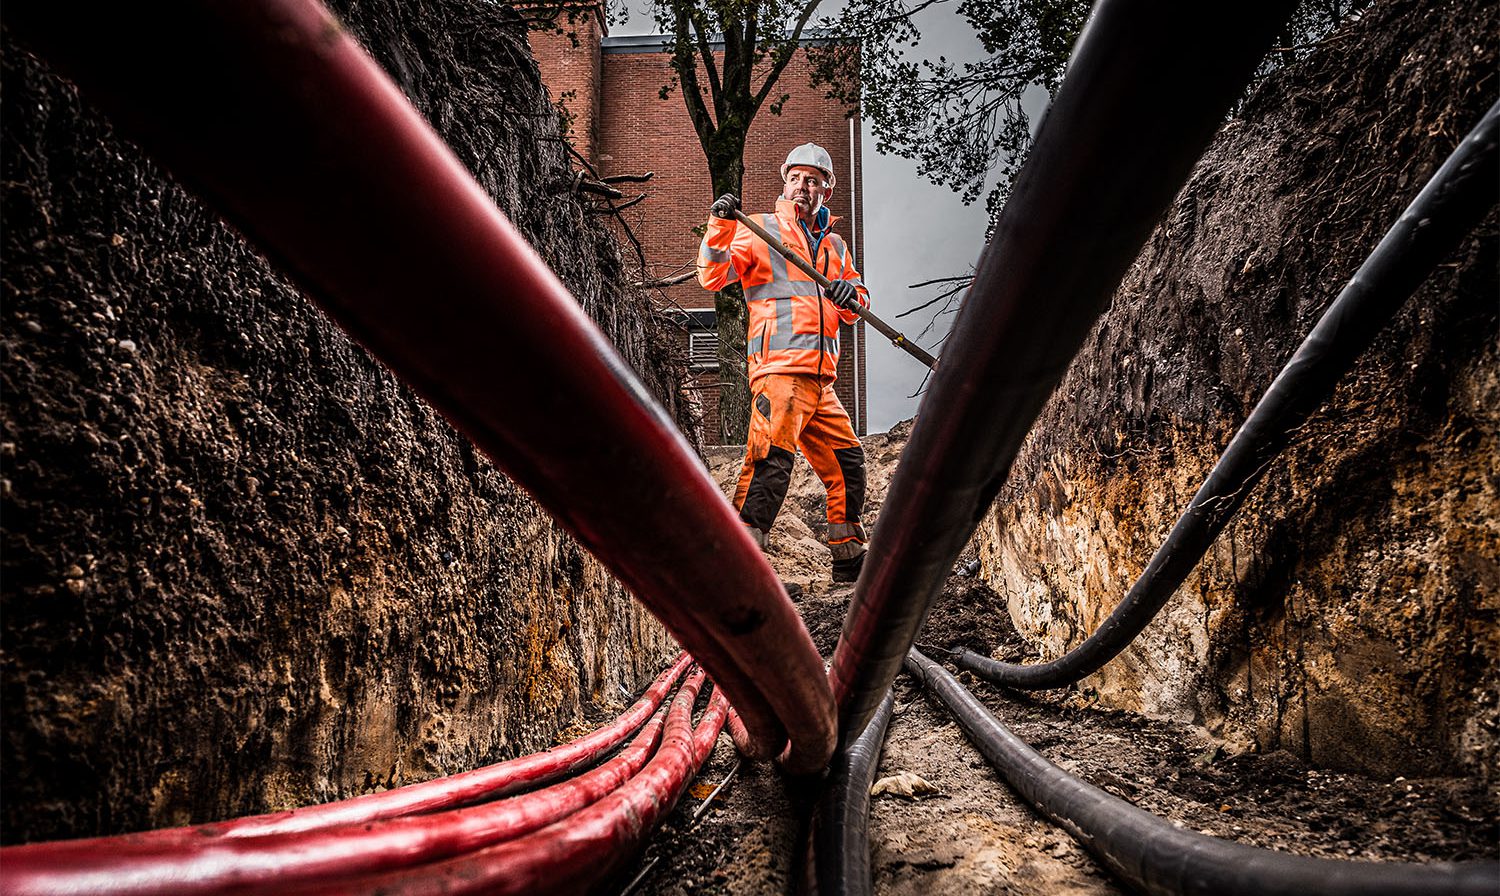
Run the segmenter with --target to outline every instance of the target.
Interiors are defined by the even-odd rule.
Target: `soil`
[[[1500,808],[1479,777],[1378,778],[1314,768],[1288,751],[1240,752],[1201,728],[1099,706],[1097,693],[1078,688],[1032,694],[1003,691],[961,672],[961,679],[1003,723],[1060,767],[1101,789],[1185,828],[1239,843],[1299,855],[1367,861],[1439,862],[1500,859]],[[1034,812],[991,769],[941,705],[904,674],[895,682],[896,707],[877,771],[878,779],[907,772],[921,776],[936,792],[910,799],[884,793],[871,799],[870,844],[874,892],[885,894],[1120,894],[1128,891],[1070,837]],[[741,763],[726,735],[673,815],[635,866],[620,876],[619,891],[654,894],[754,894],[790,892],[800,883],[805,820],[816,797],[816,783],[790,779],[769,763]],[[828,581],[826,548],[815,537],[823,493],[800,457],[787,504],[772,534],[770,558],[784,579],[805,584],[797,604],[822,654],[831,656],[853,588]],[[918,639],[935,656],[960,646],[1021,660],[1035,650],[1011,627],[1004,600],[973,574],[974,553],[960,557]],[[865,441],[872,480],[886,484],[910,424]],[[737,455],[728,449],[710,454],[711,468],[725,484],[737,468]],[[708,802],[711,791],[727,779],[727,785]]]
[[[658,669],[667,646],[659,628],[522,494],[230,230],[7,34],[4,54],[3,841],[101,834],[302,805],[479,765],[551,743],[553,734],[579,718],[612,715],[623,695]],[[983,700],[1046,756],[1092,783],[1193,829],[1255,845],[1324,857],[1427,861],[1496,858],[1497,802],[1478,777],[1361,776],[1310,764],[1303,755],[1218,739],[1204,727],[1104,707],[1087,687],[1024,698],[975,685]],[[577,199],[546,188],[569,165],[514,20],[495,6],[440,1],[335,4],[664,401],[675,396],[678,362],[650,349],[661,341],[640,298],[607,288],[621,277],[608,236]],[[1118,886],[1068,839],[1019,802],[965,741],[956,726],[903,676],[879,775],[909,772],[935,789],[931,796],[875,799],[871,837],[876,889],[885,893],[1118,893]],[[785,892],[797,877],[800,829],[815,791],[769,764],[739,764],[726,737],[639,865],[642,893]],[[816,643],[832,652],[852,589],[829,583],[821,491],[800,463],[769,554],[779,573],[806,589],[799,601]],[[1008,602],[973,574],[950,577],[922,642],[1027,657],[1037,649],[1008,630]],[[1218,372],[1204,385],[1162,374],[1098,379],[1156,399],[1242,410],[1255,351],[1204,368]],[[1463,359],[1494,350],[1493,305],[1455,304],[1432,333],[1459,332]],[[1382,350],[1385,367],[1399,370],[1448,349],[1441,335],[1427,335],[1427,319],[1415,312]],[[866,440],[873,522],[909,426]],[[1319,130],[1308,171],[1319,172],[1352,132],[1380,132],[1357,118]],[[1493,245],[1473,253],[1459,295],[1493,298]],[[1157,420],[1138,405],[1094,447],[1108,457],[1134,457],[1121,437]],[[1241,323],[1257,346],[1286,347],[1261,306],[1245,304]],[[1248,252],[1228,268],[1236,285],[1267,283],[1275,261]],[[1264,290],[1285,322],[1311,314],[1291,287]],[[1447,384],[1401,381],[1414,403],[1441,403]],[[1473,464],[1495,456],[1478,438],[1453,443]],[[737,464],[734,451],[708,458],[721,483]],[[739,768],[695,825],[692,814],[713,786]],[[1313,123],[1329,119],[1337,102],[1297,107]],[[1451,583],[1452,590],[1490,583],[1493,566]],[[1439,115],[1444,139],[1462,131],[1463,115]],[[1386,181],[1348,180],[1360,196],[1386,191]],[[1115,331],[1105,348],[1137,345],[1136,332]],[[1255,608],[1246,631],[1283,616]],[[1285,570],[1258,574],[1265,591],[1284,581]],[[1144,331],[1171,334],[1171,325],[1147,319]],[[1203,310],[1191,294],[1176,297],[1193,315]],[[1427,430],[1442,430],[1443,414],[1425,416]],[[1322,225],[1327,206],[1302,212]]]
[[[110,834],[296,807],[460,771],[545,747],[583,712],[613,710],[675,651],[663,628],[564,531],[449,424],[333,323],[256,249],[130,141],[6,28],[3,52],[3,310],[0,314],[0,583],[1,842]],[[587,201],[552,186],[572,170],[515,12],[496,4],[449,0],[353,0],[332,4],[666,406],[679,414],[683,365],[645,296],[618,285],[630,279],[609,233]]]
[[[986,580],[1003,593],[1022,632],[1050,660],[1092,633],[1138,579],[1230,440],[1302,341],[1455,147],[1500,96],[1500,4],[1381,0],[1334,31],[1303,59],[1264,80],[1218,133],[1140,253],[1032,427],[974,542]],[[1494,209],[1407,293],[1391,295],[1387,314],[1368,304],[1358,320],[1383,324],[1329,387],[1300,392],[1314,411],[1264,463],[1243,504],[1140,638],[1090,679],[1106,705],[1203,725],[1225,740],[1288,751],[1314,764],[1376,775],[1489,773],[1500,767],[1500,565],[1500,479],[1494,474],[1500,450],[1500,218]]]

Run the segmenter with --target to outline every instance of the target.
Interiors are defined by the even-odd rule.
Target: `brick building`
[[[606,176],[654,173],[643,189],[647,198],[621,212],[641,245],[654,278],[661,279],[692,270],[708,208],[714,197],[705,158],[677,87],[663,100],[660,89],[674,80],[662,36],[609,37],[597,4],[582,2],[564,13],[562,34],[534,30],[529,37],[545,84],[570,119],[570,136],[577,151]],[[769,112],[769,100],[756,117],[747,140],[742,204],[748,213],[771,211],[781,191],[779,168],[790,148],[810,140],[831,152],[838,184],[828,206],[841,220],[835,229],[849,241],[861,263],[862,197],[857,117],[849,117],[849,109],[811,85],[807,48],[827,41],[816,36],[802,40],[803,46],[784,69],[772,97],[790,93],[779,116]],[[691,281],[666,288],[665,311],[682,324],[683,347],[689,352],[703,409],[705,440],[715,441],[719,432],[717,351],[712,294]],[[865,325],[842,327],[837,390],[859,434],[866,434]]]

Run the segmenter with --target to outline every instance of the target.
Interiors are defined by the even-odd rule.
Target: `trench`
[[[838,641],[823,646],[671,421],[554,275],[351,37],[333,34],[321,6],[291,3],[207,12],[192,21],[202,41],[185,58],[173,54],[170,11],[113,11],[81,27],[66,6],[27,10],[11,20],[82,87],[273,257],[283,260],[319,306],[523,487],[664,625],[686,652],[618,721],[567,745],[423,784],[283,814],[113,837],[9,846],[0,852],[6,892],[202,893],[265,889],[360,893],[559,892],[614,888],[701,770],[724,765],[722,730],[753,764],[741,772],[738,758],[703,802],[757,788],[782,793],[764,802],[780,821],[724,848],[759,847],[769,872],[745,886],[868,892],[869,796],[886,725],[910,737],[915,691],[892,692],[901,664],[953,712],[964,732],[1022,796],[1094,856],[1093,866],[1055,838],[1034,849],[1081,871],[1072,879],[995,831],[969,852],[926,841],[927,858],[891,866],[930,872],[968,865],[996,886],[1030,875],[1028,885],[1111,892],[1120,884],[1148,892],[1492,892],[1500,873],[1495,861],[1396,863],[1288,855],[1181,830],[1054,767],[1007,731],[954,678],[911,648],[1005,479],[1031,423],[1288,12],[1274,3],[1246,12],[1235,33],[1212,42],[1201,24],[1123,3],[1105,4],[1090,25],[981,266],[928,398],[930,405],[893,474],[864,572],[853,590],[804,597],[835,615]],[[1257,407],[1157,556],[1178,564],[1158,581],[1155,561],[1145,577],[1063,676],[1032,677],[959,648],[956,664],[1010,687],[1065,688],[1101,667],[1140,633],[1225,525],[1286,434],[1312,412],[1383,322],[1372,301],[1388,316],[1493,206],[1500,115],[1493,107],[1397,223]],[[1127,164],[1096,150],[1124,121],[1149,122],[1147,147]],[[677,871],[676,887],[697,887],[680,848],[624,886],[672,890],[649,874]],[[189,114],[206,89],[244,114],[204,124]],[[550,389],[497,397],[482,384],[521,380],[539,369],[547,371]],[[395,207],[374,188],[381,182],[421,184],[420,201]],[[287,152],[279,134],[322,127],[317,153]],[[430,289],[449,297],[454,310],[438,320],[411,297]],[[702,841],[697,810],[668,829],[678,842]],[[508,330],[517,350],[497,356],[475,334]],[[715,547],[679,564],[659,561],[693,538]],[[356,109],[355,128],[326,128],[333,106]],[[1116,775],[1105,784],[1148,803],[1149,789]],[[1057,238],[1038,240],[1019,221],[1055,227]],[[310,220],[306,196],[331,197]],[[565,412],[589,420],[588,427],[558,425]],[[483,257],[454,235],[479,234]],[[365,166],[329,173],[357,155]],[[139,52],[170,65],[136,65]]]

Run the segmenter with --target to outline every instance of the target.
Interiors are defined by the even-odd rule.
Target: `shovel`
[[[826,290],[830,285],[830,280],[820,272],[810,263],[794,252],[737,208],[734,213],[736,219],[745,225],[772,248],[809,276],[821,287]],[[936,359],[920,347],[909,341],[906,337],[861,305],[855,304],[849,308],[894,344],[930,368],[935,368]]]

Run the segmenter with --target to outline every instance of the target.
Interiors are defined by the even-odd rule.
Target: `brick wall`
[[[546,4],[541,5],[556,15],[555,27],[528,31],[528,40],[544,83],[554,104],[561,104],[572,122],[568,134],[578,152],[593,161],[597,154],[601,67],[601,44],[606,32],[599,5],[585,2],[577,6],[554,7]]]
[[[621,213],[642,245],[653,278],[664,278],[692,269],[713,194],[706,161],[677,86],[664,100],[658,93],[672,78],[668,54],[660,51],[642,52],[643,38],[603,42],[603,51],[586,41],[580,22],[578,47],[562,36],[533,34],[533,46],[545,81],[556,97],[569,89],[578,92],[568,106],[577,117],[578,149],[594,162],[603,176],[655,173],[644,186],[622,185],[628,196],[643,188],[648,198]],[[852,163],[848,109],[810,84],[810,66],[805,50],[798,52],[783,71],[771,99],[790,93],[779,117],[763,105],[747,139],[742,206],[751,213],[771,210],[781,191],[779,168],[792,147],[812,140],[831,152],[839,186],[828,204],[833,214],[843,219],[834,229],[855,244],[857,259],[862,260],[862,211],[850,207],[861,172],[857,156]],[[863,435],[867,398],[863,373],[866,354],[865,326],[842,328],[837,392]],[[667,303],[685,309],[713,308],[713,296],[690,282],[666,289]],[[716,374],[698,377],[704,414],[704,433],[712,438],[718,431]],[[583,127],[585,109],[592,109],[593,132]],[[588,89],[595,89],[597,102],[584,101]],[[878,287],[871,286],[878,311]]]

